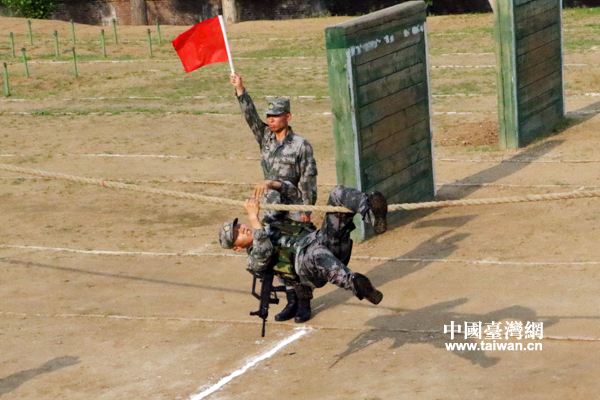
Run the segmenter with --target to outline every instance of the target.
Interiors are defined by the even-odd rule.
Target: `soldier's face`
[[[234,232],[235,239],[234,244],[234,250],[237,251],[251,247],[253,243],[253,232],[252,228],[245,224],[241,223],[234,227],[235,231]]]
[[[292,117],[291,113],[285,113],[277,115],[268,115],[266,119],[269,127],[272,131],[277,133],[287,129],[288,124]]]

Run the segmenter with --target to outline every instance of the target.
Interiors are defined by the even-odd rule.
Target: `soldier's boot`
[[[383,294],[373,286],[369,279],[365,276],[359,273],[353,273],[351,279],[354,286],[354,294],[362,301],[364,297],[369,301],[374,304],[379,304],[383,298]]]
[[[296,284],[295,288],[298,299],[298,308],[296,312],[295,319],[295,323],[302,323],[306,322],[311,319],[312,314],[311,305],[310,303],[313,297],[313,287],[303,284]]]
[[[274,317],[275,321],[286,321],[291,319],[295,317],[297,313],[298,307],[298,298],[294,289],[286,290],[287,305],[281,312]]]
[[[374,216],[373,226],[375,234],[380,234],[384,233],[387,229],[387,219],[386,221],[387,211],[388,207],[386,198],[384,197],[382,193],[378,191],[374,191],[368,195],[368,200],[372,211]]]
[[[298,304],[298,308],[296,312],[295,318],[295,322],[298,323],[303,323],[308,321],[311,319],[312,313],[311,307],[310,300],[302,299],[300,299]]]

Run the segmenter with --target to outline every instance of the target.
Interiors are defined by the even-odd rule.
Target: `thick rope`
[[[4,164],[0,164],[0,170],[37,176],[45,178],[50,178],[70,181],[80,183],[147,193],[166,195],[172,197],[189,199],[203,202],[239,206],[244,206],[244,201],[202,195],[169,190],[158,189],[123,183],[43,171]],[[600,197],[600,190],[577,190],[571,192],[517,196],[497,198],[488,198],[414,203],[394,204],[388,206],[388,211],[412,210],[467,206],[549,201]],[[282,211],[305,211],[338,212],[348,213],[352,211],[344,207],[270,204],[261,204],[262,209]]]
[[[200,202],[221,204],[239,206],[244,206],[244,201],[202,195],[185,192],[159,189],[118,182],[99,179],[95,179],[38,170],[13,166],[5,164],[0,164],[0,170],[42,177],[69,181],[86,184],[104,186],[102,187],[121,189],[132,191],[163,195],[177,198],[181,198],[200,201]],[[341,212],[348,213],[352,211],[344,207],[322,206],[289,205],[275,204],[261,204],[262,209],[282,211],[311,211],[334,212]]]

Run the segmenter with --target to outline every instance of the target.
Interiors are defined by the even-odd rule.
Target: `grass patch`
[[[566,51],[587,50],[594,46],[598,46],[599,42],[597,38],[589,37],[591,38],[581,37],[570,38],[565,35],[564,47]]]
[[[266,49],[257,50],[245,52],[240,55],[240,57],[256,58],[261,59],[266,59],[280,57],[326,57],[326,50],[323,42],[320,46],[312,47],[298,47],[288,48]]]

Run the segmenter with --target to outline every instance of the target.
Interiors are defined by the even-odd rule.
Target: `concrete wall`
[[[357,2],[344,0],[236,0],[240,21],[267,19],[285,19],[313,17],[326,14],[337,15],[361,15],[404,2],[400,0],[365,0]],[[115,16],[122,25],[129,25],[131,21],[131,9],[129,0],[55,0],[60,8],[53,18],[64,20],[73,19],[77,23],[98,24],[108,24]],[[209,19],[221,13],[221,0],[147,0],[148,22],[152,24],[157,17],[162,24],[183,25],[190,25],[201,20]],[[484,12],[491,12],[494,0],[436,1],[428,8],[430,13],[441,15],[446,14]],[[600,0],[564,0],[564,6],[600,6]]]
[[[54,19],[67,20],[72,19],[78,23],[105,25],[111,24],[112,18],[117,18],[119,25],[131,25],[131,6],[129,0],[58,0],[59,9],[54,15]],[[190,25],[213,17],[222,13],[221,0],[146,0],[148,20],[152,25],[157,17],[161,24],[176,25]],[[326,13],[325,0],[277,0],[269,2],[250,0],[236,0],[240,21],[267,19],[287,19],[313,17]]]
[[[59,8],[53,18],[64,20],[72,19],[78,23],[105,25],[111,24],[112,18],[117,18],[119,25],[131,25],[131,5],[129,0],[58,0]],[[220,13],[221,5],[220,0],[146,0],[149,25],[154,23],[157,17],[161,24],[174,25],[192,25],[201,20],[212,18]]]

